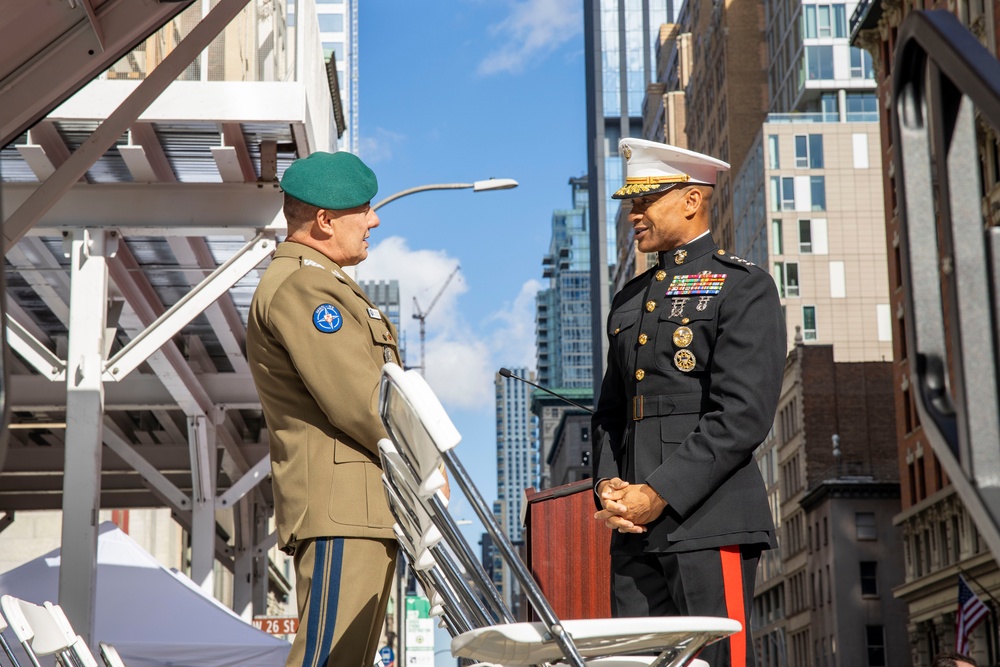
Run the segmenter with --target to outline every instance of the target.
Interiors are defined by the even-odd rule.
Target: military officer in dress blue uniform
[[[711,200],[718,171],[730,168],[727,163],[690,151],[650,141],[623,138],[619,148],[627,163],[627,182],[613,197],[631,199],[630,220],[639,252],[658,253],[658,264],[626,284],[613,300],[608,321],[609,356],[592,429],[595,434],[594,480],[599,519],[612,529],[612,609],[615,616],[680,615],[726,616],[741,621],[745,631],[710,646],[699,656],[714,667],[744,667],[755,663],[749,628],[757,561],[762,550],[776,546],[773,522],[754,452],[771,429],[779,396],[786,351],[784,320],[775,285],[768,272],[716,246],[709,231]]]
[[[378,188],[375,174],[354,154],[318,152],[290,164],[281,180],[288,234],[259,282],[248,316],[247,354],[268,427],[279,547],[293,555],[300,626],[288,658],[288,667],[370,667],[375,658],[397,554],[392,519],[382,487],[377,442],[386,435],[377,411],[381,366],[388,361],[399,363],[396,328],[343,270],[366,259],[369,234],[380,222],[370,203]]]

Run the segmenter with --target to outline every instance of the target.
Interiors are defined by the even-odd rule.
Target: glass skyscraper
[[[540,457],[533,433],[534,429],[530,407],[531,386],[526,383],[497,374],[495,380],[497,451],[497,500],[494,504],[494,513],[509,539],[516,544],[522,541],[521,511],[524,500],[524,490],[529,487],[539,488],[540,470]],[[510,579],[508,567],[503,565],[500,588],[509,607],[514,607],[516,591]],[[516,368],[511,371],[521,377],[533,380],[534,376],[525,368]]]
[[[538,383],[549,388],[590,388],[592,384],[592,361],[591,322],[589,205],[588,179],[583,177],[570,179],[569,183],[572,189],[572,209],[553,211],[550,248],[543,260],[543,277],[549,279],[549,287],[539,292],[536,297],[536,330]]]
[[[655,76],[655,48],[661,24],[674,22],[680,0],[584,0],[587,95],[588,169],[589,174],[591,255],[591,299],[596,306],[591,313],[591,338],[596,357],[592,367],[593,385],[599,387],[605,349],[604,328],[610,295],[608,266],[616,256],[615,222],[619,205],[610,195],[624,183],[624,166],[616,148],[622,136],[642,137],[642,106],[646,88]]]

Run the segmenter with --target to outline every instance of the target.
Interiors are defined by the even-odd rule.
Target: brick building
[[[780,549],[764,553],[758,575],[753,625],[761,667],[802,667],[818,664],[900,667],[909,664],[899,656],[908,656],[904,623],[898,603],[888,592],[901,582],[901,557],[892,517],[898,509],[898,471],[895,465],[895,418],[892,406],[891,362],[835,363],[833,345],[804,345],[800,337],[787,359],[774,430],[757,452],[778,532]]]
[[[1000,659],[996,616],[997,606],[993,599],[1000,596],[1000,571],[929,445],[916,412],[909,373],[910,360],[904,336],[905,312],[899,240],[900,234],[896,185],[892,166],[893,146],[888,105],[891,98],[893,61],[898,29],[909,12],[918,9],[942,9],[954,12],[957,16],[992,54],[997,55],[997,18],[1000,14],[997,0],[946,2],[912,2],[896,0],[874,0],[860,3],[851,20],[852,43],[869,51],[874,61],[881,109],[881,139],[889,284],[894,346],[893,386],[898,435],[897,448],[901,482],[901,511],[893,520],[901,528],[904,551],[905,580],[894,593],[906,603],[910,646],[914,665],[926,665],[938,651],[953,649],[958,573],[965,572],[974,591],[994,610],[972,635],[972,656],[982,664],[996,664]],[[1000,154],[997,131],[980,122],[978,140],[985,211],[992,211],[1000,202]]]

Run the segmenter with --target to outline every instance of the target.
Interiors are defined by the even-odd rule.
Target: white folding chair
[[[113,646],[104,642],[99,642],[100,655],[106,667],[125,667],[124,663],[117,651]]]
[[[61,608],[48,602],[41,606],[5,594],[0,600],[0,607],[10,626],[34,667],[40,667],[37,657],[53,655],[59,663],[65,667],[99,667],[83,638],[75,633]]]
[[[459,605],[472,598],[481,601],[498,620],[483,622],[474,605],[465,607],[475,627],[453,636],[451,648],[454,656],[509,666],[567,662],[577,667],[640,665],[652,667],[677,667],[704,663],[693,658],[706,645],[739,631],[742,625],[733,619],[712,617],[662,617],[560,621],[486,504],[453,450],[461,438],[434,393],[418,373],[405,371],[393,364],[384,365],[380,393],[380,415],[392,442],[384,440],[379,444],[389,501],[403,517],[398,526],[414,546],[429,532],[416,505],[420,506],[444,540],[427,547],[443,570],[448,570],[446,559],[437,557],[451,547],[458,562],[468,570],[475,570],[478,562],[437,492],[446,483],[438,468],[444,463],[452,481],[465,494],[541,621],[537,623],[515,623],[488,578],[448,575],[457,588],[484,587],[461,595]],[[658,653],[654,656],[624,657],[623,653]]]
[[[0,613],[0,646],[12,666],[13,667],[22,667],[15,656],[3,633],[8,628],[8,624],[3,613]]]

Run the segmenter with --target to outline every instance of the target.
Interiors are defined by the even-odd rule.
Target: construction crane
[[[415,295],[413,299],[414,312],[412,318],[420,320],[420,365],[416,367],[420,370],[421,375],[425,375],[425,331],[426,319],[450,283],[453,278],[460,269],[460,265],[456,265],[428,307],[426,311],[422,311]]]

